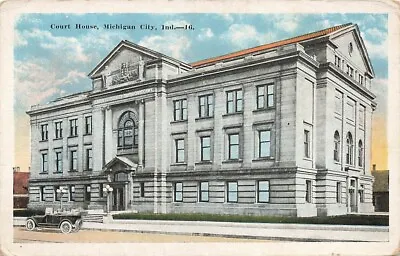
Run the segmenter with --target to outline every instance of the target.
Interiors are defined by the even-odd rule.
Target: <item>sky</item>
[[[22,170],[28,171],[30,160],[29,116],[25,113],[33,104],[44,104],[58,97],[91,89],[91,81],[86,75],[122,40],[127,40],[160,52],[188,63],[295,36],[350,22],[358,25],[375,72],[375,78],[372,85],[372,91],[377,97],[378,106],[373,115],[371,164],[376,164],[378,169],[387,169],[387,145],[386,136],[388,69],[387,30],[387,14],[353,14],[349,13],[331,14],[207,14],[137,14],[59,14],[22,14],[16,21],[14,35],[15,145],[15,166],[20,166]],[[118,24],[136,26],[136,30],[118,30],[104,29],[103,24]],[[194,30],[162,30],[160,25],[192,25]],[[88,25],[97,25],[99,29],[75,29],[75,24]],[[70,29],[52,29],[52,25],[70,25]],[[140,29],[140,24],[145,28],[156,26],[158,30]]]

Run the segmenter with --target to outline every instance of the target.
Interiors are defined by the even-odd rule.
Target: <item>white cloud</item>
[[[15,30],[14,35],[14,45],[15,47],[24,46],[28,45],[28,41],[20,34],[18,30]]]
[[[198,34],[198,39],[202,41],[202,40],[206,40],[211,38],[214,37],[214,34],[211,28],[202,28],[200,31],[199,36]]]
[[[183,35],[177,35],[174,33],[169,33],[161,36],[159,35],[151,36],[147,36],[141,39],[138,44],[143,46],[160,52],[164,54],[181,60],[185,60],[185,55],[189,49],[191,45],[190,39]]]
[[[245,48],[262,44],[272,41],[276,36],[272,33],[268,33],[264,34],[257,31],[257,30],[254,26],[246,24],[232,24],[229,28],[227,32],[221,35],[221,39],[222,38],[229,41],[233,45],[237,48]]]
[[[293,14],[286,14],[284,15],[282,14],[278,14],[274,16],[274,23],[277,28],[286,32],[294,32],[297,28],[299,23],[300,17],[299,15]]]
[[[387,59],[388,55],[388,42],[386,37],[385,40],[377,43],[374,43],[368,40],[364,39],[365,46],[367,50],[368,54],[370,58],[383,59]]]
[[[365,30],[366,35],[370,36],[370,37],[374,38],[375,41],[378,41],[385,40],[387,36],[387,33],[383,32],[383,31],[376,28],[369,28]]]
[[[22,41],[35,39],[39,41],[39,46],[45,49],[53,50],[59,52],[69,60],[75,62],[88,62],[90,59],[88,55],[84,51],[84,47],[78,39],[74,37],[55,36],[48,31],[41,30],[37,29],[34,29],[29,31],[24,31],[20,33],[20,37],[18,40]]]
[[[231,14],[227,13],[223,13],[218,15],[226,21],[229,22],[233,22],[234,20],[233,16]]]
[[[49,98],[62,92],[61,86],[79,82],[79,79],[86,78],[86,74],[77,70],[71,70],[65,75],[62,70],[59,75],[57,72],[59,67],[54,67],[45,61],[41,60],[34,61],[15,61],[15,77],[16,99],[19,105],[21,105],[27,109],[30,105],[41,103]]]

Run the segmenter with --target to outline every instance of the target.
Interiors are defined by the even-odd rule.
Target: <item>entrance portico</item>
[[[117,211],[121,211],[126,210],[130,208],[132,203],[132,193],[133,187],[132,173],[137,170],[137,164],[133,162],[126,157],[118,156],[112,159],[109,163],[107,163],[103,169],[103,171],[107,176],[107,182],[113,189],[110,198],[108,198],[111,209],[109,210]]]

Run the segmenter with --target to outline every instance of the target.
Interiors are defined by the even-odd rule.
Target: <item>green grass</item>
[[[207,221],[230,222],[266,223],[288,223],[311,224],[327,224],[350,225],[364,225],[389,226],[389,216],[357,215],[344,215],[338,216],[316,217],[294,217],[272,216],[255,216],[233,215],[200,214],[196,213],[190,214],[164,214],[142,213],[122,213],[120,214],[114,214],[113,219],[127,219],[150,220],[163,220],[186,221]]]
[[[13,212],[13,216],[16,217],[29,217],[33,215],[43,215],[44,213],[44,211],[38,210],[34,210],[25,209],[21,210],[14,210]]]

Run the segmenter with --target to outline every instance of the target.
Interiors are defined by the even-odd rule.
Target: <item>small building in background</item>
[[[13,208],[16,209],[26,209],[29,199],[28,192],[28,188],[29,172],[22,172],[20,171],[20,167],[13,167]]]
[[[378,212],[388,212],[389,210],[389,170],[376,170],[376,165],[373,165],[372,175],[374,176],[373,191],[373,203],[375,207],[375,211]]]

